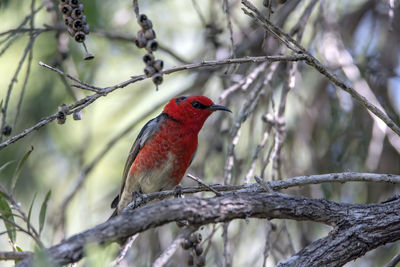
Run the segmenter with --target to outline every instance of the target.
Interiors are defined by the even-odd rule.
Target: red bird
[[[195,154],[198,142],[198,134],[207,118],[216,110],[222,110],[231,112],[227,107],[214,104],[212,100],[204,96],[191,96],[189,97],[180,97],[171,99],[161,114],[147,123],[140,132],[130,151],[124,170],[122,184],[120,193],[114,200],[111,207],[116,209],[113,215],[120,213],[124,207],[133,201],[132,192],[150,193],[158,191],[171,189],[180,183]]]

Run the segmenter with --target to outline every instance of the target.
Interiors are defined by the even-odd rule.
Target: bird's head
[[[221,110],[231,112],[227,107],[220,105],[214,104],[212,100],[207,97],[203,96],[191,96],[187,97],[184,96],[171,99],[162,112],[166,113],[174,119],[183,123],[188,124],[193,124],[198,125],[200,130],[205,121],[214,111]]]

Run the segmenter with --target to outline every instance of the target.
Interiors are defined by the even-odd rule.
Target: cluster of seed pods
[[[156,36],[151,20],[144,14],[140,14],[138,17],[138,23],[141,27],[141,30],[138,31],[136,36],[135,43],[138,48],[145,48],[148,52],[143,56],[143,60],[146,65],[144,72],[147,77],[152,77],[153,83],[157,86],[161,84],[163,80],[162,72],[163,66],[163,61],[155,58],[153,54],[158,48],[158,44],[156,40],[155,41]]]
[[[86,20],[86,16],[84,15],[83,4],[81,4],[80,0],[60,0],[59,9],[62,14],[65,24],[66,24],[68,33],[73,37],[76,42],[82,43],[85,49],[86,53],[84,60],[94,59],[94,56],[88,52],[84,42],[86,37],[89,33],[89,26]]]
[[[189,255],[187,261],[188,266],[195,266],[200,267],[205,266],[205,257],[206,256],[202,255],[204,250],[201,244],[202,239],[202,235],[198,232],[194,232],[186,239],[181,243],[182,248],[185,250],[189,250]]]

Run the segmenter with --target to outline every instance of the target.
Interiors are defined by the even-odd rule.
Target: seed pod
[[[156,38],[156,34],[154,30],[150,28],[151,29],[147,29],[144,33],[144,37],[148,40],[152,40]]]
[[[67,0],[60,0],[60,4],[63,5],[67,4],[70,2]]]
[[[78,7],[80,3],[80,1],[78,0],[69,0],[69,4],[73,7]]]
[[[65,113],[64,113],[60,111],[59,111],[57,115],[57,116],[56,120],[58,124],[64,124],[66,120],[66,116]]]
[[[79,42],[81,42],[79,43],[84,42],[85,38],[85,33],[81,31],[77,32],[76,33],[74,36],[75,41]]]
[[[63,104],[58,107],[58,111],[63,113],[65,114],[69,112],[69,109],[67,105],[65,104]]]
[[[194,264],[194,260],[193,255],[189,254],[188,257],[188,258],[187,262],[188,266],[192,266]]]
[[[154,76],[152,75],[157,71],[151,66],[147,66],[144,70],[145,75],[148,77]]]
[[[65,24],[68,26],[72,25],[73,21],[73,20],[70,16],[66,16],[64,19]]]
[[[6,125],[2,130],[2,134],[5,136],[9,136],[10,135],[12,131],[12,127],[10,125]]]
[[[80,19],[83,15],[83,11],[79,8],[76,8],[71,11],[71,16],[74,20],[76,19]]]
[[[67,26],[67,30],[69,34],[73,37],[74,37],[76,33],[72,28],[68,27]]]
[[[153,64],[154,60],[154,58],[153,54],[149,53],[148,53],[144,55],[143,58],[144,63],[149,66]]]
[[[152,28],[152,24],[151,20],[149,20],[145,14],[141,14],[140,16],[139,14],[138,22],[141,27],[145,30],[150,29]]]
[[[82,119],[82,115],[81,111],[75,111],[73,114],[73,119],[76,120],[81,120]]]
[[[67,5],[59,5],[60,11],[63,14],[68,16],[71,15],[72,9],[72,7],[71,6],[66,4]]]
[[[83,16],[80,18],[83,24],[86,24],[87,22],[87,20],[85,19],[87,19],[85,15],[81,15]]]
[[[147,42],[147,41],[144,37],[142,38],[136,38],[134,41],[136,45],[138,48],[142,48],[146,46]]]
[[[199,244],[198,243],[195,247],[195,252],[197,256],[200,256],[203,252],[203,247]]]
[[[146,49],[148,52],[152,52],[157,50],[158,49],[158,45],[157,41],[153,40],[149,40],[146,45]]]
[[[162,74],[158,73],[156,73],[153,77],[152,81],[153,81],[154,84],[158,86],[159,85],[163,82],[163,78]]]
[[[153,64],[153,66],[157,71],[161,71],[163,68],[163,61],[161,60],[155,60]]]
[[[90,28],[88,24],[84,24],[83,28],[83,32],[86,34],[89,34],[90,30]]]
[[[198,267],[202,267],[205,266],[205,262],[206,262],[204,255],[199,257],[198,256],[197,265]]]
[[[72,28],[76,31],[82,31],[84,26],[81,20],[79,19],[75,20],[74,20],[72,24]]]
[[[184,250],[186,250],[192,247],[193,245],[193,243],[186,239],[182,241],[181,246]]]
[[[200,233],[196,232],[194,233],[193,233],[189,236],[189,240],[194,243],[197,244],[201,242],[202,240],[202,235]]]

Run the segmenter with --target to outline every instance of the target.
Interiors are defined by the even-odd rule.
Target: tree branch
[[[236,219],[253,218],[284,219],[305,220],[324,223],[335,227],[335,231],[326,237],[316,241],[301,251],[283,266],[297,266],[305,262],[310,263],[301,266],[321,266],[321,263],[338,265],[343,264],[364,254],[368,251],[380,245],[400,239],[400,214],[392,211],[400,210],[400,198],[385,203],[375,204],[356,204],[338,203],[320,199],[314,199],[277,193],[267,193],[242,192],[229,192],[220,197],[208,198],[199,198],[169,199],[127,212],[93,228],[69,238],[47,250],[49,257],[55,262],[63,264],[79,261],[83,256],[84,246],[90,243],[102,243],[115,241],[122,237],[126,237],[168,223],[181,220],[187,220],[190,224],[198,226],[211,223],[226,222]],[[28,259],[21,262],[16,266],[32,266],[32,256]],[[342,249],[344,245],[348,246],[346,250]]]

